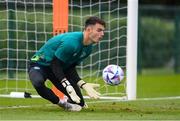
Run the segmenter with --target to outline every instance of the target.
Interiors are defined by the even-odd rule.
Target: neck
[[[89,37],[87,32],[85,30],[83,33],[84,36],[83,41],[83,45],[87,45],[91,44],[91,41]]]

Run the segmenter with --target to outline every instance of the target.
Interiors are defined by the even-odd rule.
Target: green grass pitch
[[[137,84],[137,101],[126,101],[104,100],[90,100],[86,99],[87,104],[89,105],[89,109],[84,109],[80,112],[68,112],[55,105],[51,104],[47,101],[43,99],[39,99],[35,98],[30,99],[4,98],[0,98],[0,120],[180,120],[180,98],[176,99],[169,99],[147,100],[143,100],[143,98],[151,98],[169,97],[180,96],[180,75],[170,74],[160,74],[155,73],[151,74],[146,74],[138,75]]]

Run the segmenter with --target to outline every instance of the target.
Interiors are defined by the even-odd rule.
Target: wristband
[[[84,84],[85,85],[87,83],[85,82],[82,84],[81,84],[80,88],[82,88]]]
[[[65,78],[61,80],[61,84],[64,85],[62,86],[66,88],[69,84],[70,85],[69,81]]]

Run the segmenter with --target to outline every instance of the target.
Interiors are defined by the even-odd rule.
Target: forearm
[[[80,81],[81,79],[78,74],[76,69],[75,65],[72,65],[65,73],[66,75],[76,83],[78,83],[79,79]]]
[[[53,61],[52,61],[50,66],[53,72],[58,80],[61,81],[65,78],[65,74],[64,74],[62,66],[64,63],[58,59],[56,58],[54,58]]]

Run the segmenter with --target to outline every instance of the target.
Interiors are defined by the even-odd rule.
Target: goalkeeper
[[[83,32],[69,32],[55,36],[50,39],[41,47],[39,51],[37,51],[31,59],[28,70],[30,80],[31,80],[32,84],[40,96],[48,100],[54,104],[57,104],[67,110],[72,111],[80,111],[85,104],[80,88],[84,89],[91,98],[98,99],[100,95],[94,88],[98,86],[98,84],[93,84],[87,83],[80,78],[76,70],[76,66],[83,60],[91,54],[92,48],[92,43],[97,43],[101,40],[104,35],[105,26],[105,22],[97,17],[93,16],[88,18],[85,22],[85,24]],[[62,92],[68,97],[68,101],[64,101],[59,99],[53,92],[53,91],[46,86],[45,82],[48,78],[52,82],[54,86]]]

